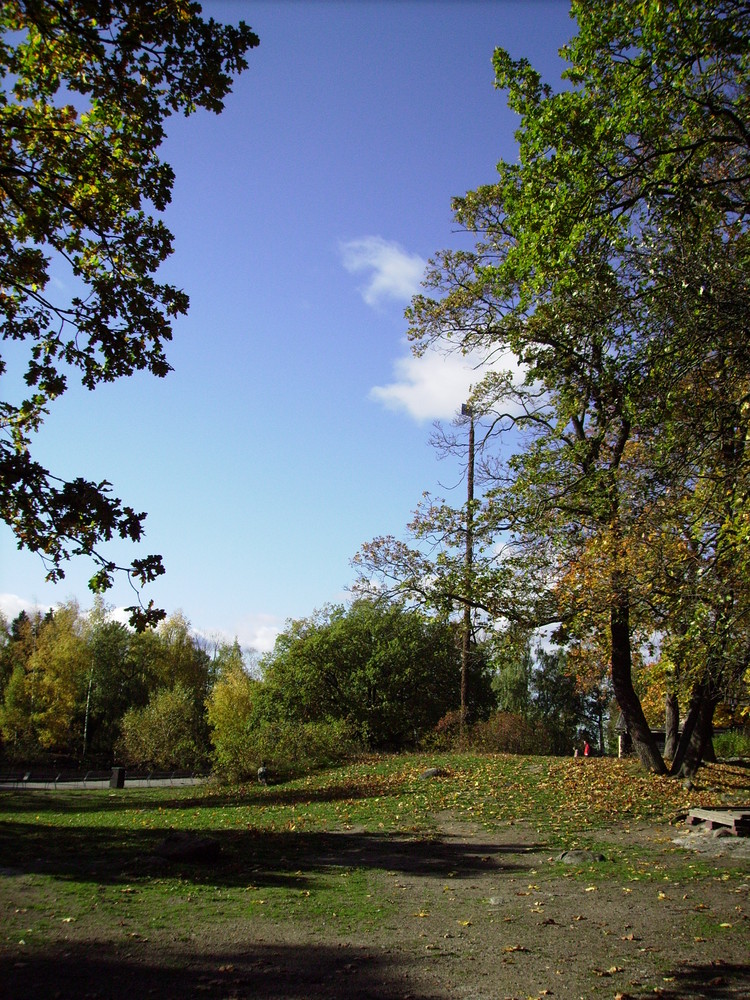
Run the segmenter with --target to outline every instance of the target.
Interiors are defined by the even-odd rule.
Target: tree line
[[[332,763],[362,752],[463,747],[536,753],[570,753],[587,738],[596,748],[604,748],[604,722],[608,713],[607,692],[597,698],[582,695],[566,672],[564,660],[548,651],[524,650],[519,659],[489,640],[474,647],[468,673],[468,723],[461,727],[460,703],[461,627],[400,603],[357,599],[348,606],[330,606],[303,619],[288,622],[271,652],[261,657],[230,643],[202,638],[180,612],[165,619],[156,629],[140,633],[114,619],[101,599],[86,613],[73,601],[46,612],[22,612],[10,622],[0,618],[0,751],[7,762],[63,767],[107,767],[118,764],[140,769],[210,769],[229,780],[251,777],[263,761],[280,775]]]

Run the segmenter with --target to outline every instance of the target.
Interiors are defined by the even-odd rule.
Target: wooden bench
[[[700,823],[706,823],[708,829],[712,830],[723,827],[729,829],[734,836],[750,836],[750,809],[712,809],[694,808],[689,811],[686,821],[688,825],[696,825]]]

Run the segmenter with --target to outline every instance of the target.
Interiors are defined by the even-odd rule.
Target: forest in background
[[[234,780],[251,776],[264,761],[281,774],[340,761],[364,752],[467,748],[489,751],[568,755],[588,741],[596,753],[617,752],[617,738],[612,728],[618,713],[608,686],[579,689],[561,650],[513,646],[489,637],[473,647],[469,670],[466,726],[461,726],[460,699],[462,631],[459,625],[398,604],[360,599],[350,605],[325,608],[309,618],[287,623],[272,652],[261,657],[232,644],[199,636],[181,614],[171,615],[157,629],[140,633],[114,619],[101,599],[85,612],[74,602],[0,623],[0,750],[6,763],[77,768],[123,765],[139,769],[209,770]]]

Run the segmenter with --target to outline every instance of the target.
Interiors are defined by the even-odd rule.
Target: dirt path
[[[524,824],[510,825],[492,834],[446,815],[437,817],[437,836],[429,842],[405,836],[376,838],[357,830],[340,831],[318,841],[319,857],[290,858],[290,863],[367,870],[369,892],[392,916],[363,938],[345,935],[320,921],[286,920],[275,924],[248,919],[198,925],[179,935],[166,928],[145,939],[134,933],[124,944],[98,932],[95,917],[72,937],[61,927],[59,939],[27,963],[20,954],[0,954],[0,995],[4,998],[103,998],[135,1000],[142,997],[274,998],[278,1000],[335,1000],[342,998],[437,1000],[495,1000],[551,997],[561,1000],[663,997],[672,1000],[750,998],[750,840],[693,837],[691,849],[673,844],[680,831],[672,827],[613,829],[605,837],[620,856],[634,841],[654,847],[659,879],[599,877],[587,863],[564,867]],[[689,857],[711,866],[707,876],[681,885],[674,875]]]

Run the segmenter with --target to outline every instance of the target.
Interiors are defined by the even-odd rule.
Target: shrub
[[[215,772],[221,781],[234,782],[249,778],[254,778],[261,763],[266,765],[273,779],[287,779],[319,769],[339,764],[357,755],[362,750],[347,725],[342,720],[303,723],[287,722],[272,722],[264,720],[256,723],[249,722],[241,735],[237,735],[231,745],[224,743],[221,755],[214,753]]]
[[[750,757],[750,731],[735,729],[715,734],[713,738],[714,751],[718,758]]]
[[[214,771],[218,777],[227,782],[239,782],[254,775],[257,770],[251,726],[259,688],[259,684],[246,673],[239,653],[225,667],[207,699],[207,716],[210,728],[210,738],[213,748],[212,760]]]
[[[427,751],[448,751],[458,748],[461,734],[460,721],[461,716],[459,710],[451,710],[442,717],[434,728],[424,736],[420,742],[420,747]]]
[[[199,721],[193,696],[184,686],[178,684],[170,689],[163,689],[155,693],[143,709],[131,708],[125,714],[121,722],[121,735],[116,748],[124,763],[136,766],[169,769],[173,768],[186,769],[200,766],[204,761],[205,753],[198,735]]]
[[[529,720],[521,714],[501,711],[496,713],[486,720],[478,721],[467,727],[462,736],[460,726],[460,712],[454,711],[447,713],[432,731],[422,740],[422,748],[431,751],[464,750],[469,749],[481,752],[544,755],[551,754],[553,747],[553,740],[548,728],[543,722]]]
[[[213,750],[212,757],[212,768],[214,773],[220,780],[230,783],[238,783],[255,776],[259,763],[256,763],[257,756],[253,736],[247,728],[237,728],[230,731],[225,731],[218,741],[212,733]]]
[[[500,752],[518,754],[543,755],[551,752],[551,739],[546,727],[538,722],[531,722],[520,714],[500,711],[496,713],[486,721],[476,723],[471,727],[468,738],[472,749],[487,752]]]

